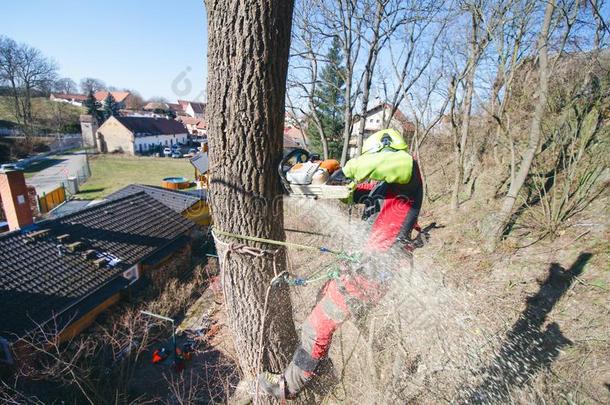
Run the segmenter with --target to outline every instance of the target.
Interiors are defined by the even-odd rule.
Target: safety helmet
[[[366,139],[363,144],[362,154],[378,152],[385,148],[390,148],[396,150],[404,150],[408,148],[408,146],[403,137],[397,130],[389,128],[381,130],[373,134]]]

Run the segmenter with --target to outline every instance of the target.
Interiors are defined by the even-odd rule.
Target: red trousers
[[[386,291],[385,286],[380,282],[359,274],[348,273],[343,275],[338,279],[329,280],[320,293],[318,302],[303,324],[301,335],[301,346],[297,351],[293,359],[294,366],[302,373],[301,378],[308,379],[312,377],[319,362],[327,356],[332,340],[333,335],[337,328],[353,314],[378,303]]]

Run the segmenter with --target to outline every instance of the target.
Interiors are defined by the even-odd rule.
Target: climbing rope
[[[265,238],[249,236],[228,232],[214,228],[210,231],[216,242],[220,241],[216,235],[221,235],[232,238],[250,241],[285,247],[290,247],[295,249],[334,254],[338,259],[351,262],[359,262],[361,258],[359,254],[349,254],[343,251],[334,250],[324,247],[318,247],[293,243]],[[336,264],[332,264],[332,269],[323,274],[319,275],[324,269],[315,272],[307,278],[295,276],[286,271],[279,274],[274,268],[274,277],[269,285],[276,286],[283,283],[292,286],[305,286],[320,281],[340,278],[341,271]],[[239,244],[227,244],[233,247],[233,251],[240,253],[250,254],[259,257],[270,252],[277,253],[277,250],[272,251],[255,248]],[[220,242],[226,244],[225,242]]]
[[[272,285],[278,285],[284,283],[290,286],[305,286],[321,281],[333,279],[338,279],[340,276],[340,271],[337,267],[319,276],[314,277],[321,272],[316,272],[307,278],[295,276],[286,271],[280,274],[272,280]]]
[[[273,245],[317,252],[333,254],[341,260],[345,260],[357,262],[361,259],[358,254],[349,254],[344,251],[335,250],[322,246],[317,247],[315,246],[305,245],[283,241],[237,234],[220,230],[221,229],[213,228],[211,232],[215,239],[217,239],[215,234],[237,239],[268,244]]]
[[[262,249],[238,243],[231,243],[220,240],[218,235],[236,239],[290,248],[333,254],[339,261],[360,262],[361,254],[349,254],[343,251],[334,250],[324,247],[318,247],[287,242],[270,239],[237,234],[220,230],[212,227],[210,231],[219,252],[223,251],[221,264],[223,295],[228,297],[224,271],[231,254],[238,254],[258,257],[271,256],[274,275],[266,289],[263,307],[262,329],[258,344],[258,373],[263,371],[263,355],[264,351],[263,340],[265,333],[266,322],[270,293],[273,288],[283,284],[290,286],[306,286],[316,282],[340,278],[341,270],[336,262],[313,273],[308,278],[293,276],[287,271],[277,272],[277,256],[279,250]],[[255,382],[254,393],[255,402],[258,398],[259,388],[258,377]]]
[[[225,265],[229,259],[231,254],[235,254],[248,255],[254,257],[258,257],[271,256],[273,269],[274,273],[274,277],[266,290],[263,307],[262,328],[259,339],[258,346],[258,357],[257,361],[258,367],[257,374],[263,371],[263,340],[265,333],[266,320],[268,309],[269,298],[271,290],[274,286],[274,280],[277,280],[284,272],[278,274],[277,269],[277,255],[280,250],[266,250],[235,243],[229,243],[221,241],[212,230],[212,235],[217,246],[222,246],[223,251],[222,260],[221,273],[222,271],[221,284],[224,296],[227,297],[225,278],[224,271]],[[255,398],[258,398],[259,383],[257,378],[255,388]]]
[[[307,250],[315,252],[330,253],[342,259],[356,261],[360,260],[356,255],[352,255],[340,250],[335,250],[322,246],[312,246],[278,240],[264,238],[260,238],[255,236],[241,235],[236,233],[228,232],[216,228],[212,228],[212,235],[215,234],[237,239],[246,240],[253,242],[265,243],[269,245],[283,246],[301,250]]]

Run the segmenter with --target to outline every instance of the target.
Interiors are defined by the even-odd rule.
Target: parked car
[[[167,147],[166,146],[163,150],[163,154],[166,156],[170,156],[172,153],[173,152],[171,148]]]
[[[191,148],[188,150],[188,154],[192,154],[193,155],[197,153],[197,150],[195,148]]]
[[[175,150],[171,155],[172,158],[182,158],[183,156],[182,152],[178,151],[180,150]]]
[[[24,170],[25,168],[21,165],[17,163],[4,163],[6,164],[2,164],[0,167],[1,170]]]

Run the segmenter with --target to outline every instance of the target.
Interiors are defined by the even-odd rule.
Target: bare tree
[[[101,80],[94,78],[87,77],[80,80],[80,84],[81,92],[85,94],[92,92],[94,93],[98,91],[105,90],[107,85]]]
[[[357,141],[356,156],[361,155],[362,151],[363,142],[366,119],[366,114],[368,110],[369,97],[375,70],[379,53],[391,34],[396,29],[396,25],[391,25],[383,30],[382,26],[382,22],[391,19],[388,13],[387,6],[391,0],[376,0],[374,3],[374,12],[367,12],[367,10],[363,14],[364,21],[363,26],[367,28],[363,34],[364,39],[368,46],[366,61],[364,67],[362,88],[361,111],[357,136]],[[374,14],[373,20],[369,22],[368,15]],[[370,38],[365,37],[367,30],[370,34]],[[370,9],[372,5],[368,4],[367,9]]]
[[[292,68],[289,74],[288,106],[295,116],[297,111],[306,117],[308,125],[313,125],[320,139],[324,159],[329,159],[328,141],[322,123],[321,118],[316,107],[316,95],[318,91],[319,73],[319,68],[321,56],[319,52],[323,45],[324,41],[313,26],[316,22],[315,17],[317,10],[317,0],[302,0],[297,3],[294,15],[291,62],[292,60]],[[304,99],[304,104],[299,101],[295,104],[290,93],[291,89],[297,92],[296,97]]]
[[[131,95],[128,99],[127,103],[126,108],[132,110],[139,110],[145,105],[144,100],[140,93],[134,90],[126,89],[123,91],[128,91]]]
[[[57,65],[45,56],[37,49],[24,44],[18,44],[10,38],[0,37],[0,82],[7,85],[13,102],[13,112],[16,119],[22,128],[28,141],[34,130],[34,120],[32,106],[32,100],[36,92],[41,92],[50,88],[56,77]]]
[[[424,197],[427,197],[428,186],[427,186],[425,164],[420,153],[421,147],[437,125],[442,119],[452,97],[441,92],[443,70],[441,66],[433,72],[423,74],[418,82],[418,91],[414,91],[408,103],[414,120],[415,130],[410,147],[411,153],[418,159],[418,163],[422,179],[424,193]],[[439,108],[436,103],[438,99],[443,100]]]
[[[516,74],[526,59],[526,52],[529,41],[530,26],[533,19],[533,15],[536,10],[536,2],[529,0],[515,1],[504,17],[499,20],[497,26],[492,33],[496,56],[495,61],[495,67],[496,73],[491,88],[490,103],[480,102],[490,117],[490,126],[495,126],[495,133],[492,140],[493,154],[496,164],[502,164],[499,147],[503,145],[510,151],[510,179],[514,178],[515,170],[515,141],[511,135],[511,122],[507,118],[507,110],[511,102]]]
[[[331,37],[336,37],[340,42],[345,60],[345,65],[342,70],[345,87],[344,92],[344,100],[345,104],[343,115],[344,126],[343,131],[343,145],[341,155],[341,164],[344,165],[347,159],[352,126],[353,111],[358,89],[355,83],[355,71],[361,49],[362,37],[361,33],[363,24],[361,3],[348,0],[320,0],[320,7],[323,23],[319,28],[321,34]]]
[[[61,78],[57,80],[56,80],[53,85],[53,90],[60,93],[68,94],[72,94],[77,92],[77,86],[75,82],[70,78]]]
[[[399,2],[400,7],[397,11],[398,25],[388,45],[392,80],[383,81],[383,88],[385,100],[389,102],[391,109],[384,118],[383,126],[388,128],[399,107],[407,97],[413,87],[424,73],[429,69],[433,60],[437,53],[437,45],[445,30],[446,25],[452,16],[444,8],[446,2],[430,1],[415,1]]]
[[[210,201],[216,230],[277,240],[285,239],[280,185],[275,175],[277,162],[281,157],[287,71],[291,33],[293,1],[279,0],[206,0],[208,28],[208,101],[211,188]],[[289,292],[286,286],[274,288],[272,296],[268,292],[274,275],[285,268],[285,252],[271,250],[260,244],[252,244],[246,248],[237,245],[238,240],[217,234],[217,247],[221,258],[222,280],[228,319],[242,371],[246,378],[251,378],[264,369],[278,372],[286,366],[297,341]]]
[[[555,0],[551,0],[547,2],[545,10],[544,17],[538,36],[537,48],[539,85],[538,90],[538,99],[535,105],[535,110],[530,125],[528,146],[524,154],[518,171],[510,185],[508,192],[496,217],[490,231],[490,239],[493,244],[500,239],[511,215],[518,195],[529,174],[530,169],[540,143],[541,137],[541,125],[542,119],[547,107],[549,72],[548,48],[550,31],[556,6]]]
[[[458,129],[454,131],[454,163],[455,167],[450,206],[454,212],[459,208],[459,194],[463,179],[466,149],[469,136],[472,111],[472,105],[475,87],[475,77],[478,64],[490,38],[485,26],[485,11],[484,7],[488,5],[481,0],[477,0],[472,2],[462,2],[470,21],[468,48],[466,64],[464,69],[457,79],[459,81],[463,81],[464,93],[460,107],[460,124]],[[453,92],[454,98],[457,93],[457,88],[453,88]]]
[[[606,0],[588,0],[590,7],[592,16],[595,22],[595,29],[593,39],[593,45],[594,49],[601,50],[604,46],[607,34],[610,34],[610,30],[609,23],[605,21],[601,11],[603,8]]]

